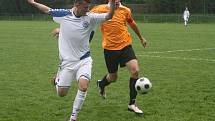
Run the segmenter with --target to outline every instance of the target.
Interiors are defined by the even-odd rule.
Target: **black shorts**
[[[107,68],[109,73],[114,73],[118,71],[118,67],[120,64],[120,67],[125,67],[125,64],[129,61],[133,59],[136,59],[136,57],[133,49],[131,45],[127,46],[120,50],[108,50],[104,49],[104,54],[106,65]]]

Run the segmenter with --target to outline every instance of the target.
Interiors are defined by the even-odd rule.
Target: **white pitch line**
[[[203,48],[201,49],[191,49],[183,50],[179,50],[165,51],[161,51],[149,52],[145,52],[143,53],[149,54],[153,54],[153,53],[157,54],[162,53],[167,53],[180,52],[184,52],[197,51],[211,50],[215,50],[215,48]]]
[[[215,60],[211,59],[195,58],[191,58],[177,57],[169,57],[159,56],[145,55],[136,55],[139,56],[144,56],[153,58],[157,58],[168,59],[172,59],[185,60],[199,61],[201,61],[214,62],[215,62]]]

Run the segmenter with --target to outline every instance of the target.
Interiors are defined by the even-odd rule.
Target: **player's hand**
[[[36,2],[33,0],[27,0],[28,2],[28,3],[32,4]]]
[[[59,28],[55,28],[52,32],[52,36],[56,38],[60,37],[59,36],[60,29]]]
[[[141,38],[141,43],[144,48],[146,48],[147,44],[147,42],[145,38]]]

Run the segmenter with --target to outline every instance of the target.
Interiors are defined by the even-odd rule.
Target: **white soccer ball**
[[[135,88],[137,92],[141,94],[146,94],[150,89],[151,91],[152,85],[152,83],[150,82],[148,78],[144,77],[140,78],[136,81]]]

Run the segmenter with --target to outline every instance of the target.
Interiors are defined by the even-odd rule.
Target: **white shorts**
[[[188,21],[188,17],[184,17],[184,21]]]
[[[58,87],[70,87],[72,83],[72,81],[76,80],[78,81],[81,76],[85,76],[84,77],[89,80],[91,79],[92,60],[92,59],[93,58],[90,57],[86,58],[77,62],[72,62],[68,63],[62,67],[62,66],[59,67],[58,72],[56,78],[56,80],[55,80]]]

